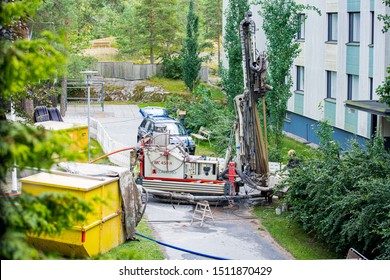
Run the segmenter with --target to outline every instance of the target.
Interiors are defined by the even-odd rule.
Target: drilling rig
[[[250,11],[240,23],[240,34],[242,50],[242,62],[244,81],[244,92],[234,98],[234,104],[236,115],[236,119],[232,129],[231,139],[235,139],[234,152],[232,143],[228,146],[225,159],[212,158],[201,156],[190,156],[179,143],[172,145],[171,137],[167,131],[162,127],[159,132],[141,141],[141,147],[137,153],[140,164],[139,181],[147,190],[157,198],[169,200],[184,200],[190,202],[195,202],[199,200],[219,201],[262,197],[271,202],[274,187],[270,183],[270,173],[267,148],[266,115],[265,93],[272,88],[265,83],[267,67],[267,61],[265,55],[257,52],[255,33],[256,28]],[[262,109],[262,122],[258,110],[258,103]]]

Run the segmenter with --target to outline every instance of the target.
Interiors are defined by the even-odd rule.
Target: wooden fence
[[[118,78],[128,80],[144,80],[149,78],[161,72],[162,65],[156,64],[135,64],[131,62],[96,62],[94,65],[94,70],[98,71],[98,75],[105,77],[112,78]],[[199,75],[200,73],[201,80],[207,82],[208,80],[208,66],[202,66]]]

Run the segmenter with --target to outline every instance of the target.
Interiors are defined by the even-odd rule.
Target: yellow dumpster
[[[71,148],[80,152],[84,151],[87,147],[88,141],[88,127],[84,125],[75,124],[73,123],[53,121],[47,121],[43,122],[40,122],[33,124],[38,127],[42,127],[47,130],[63,131],[68,134],[70,138],[73,142],[73,147]]]
[[[34,195],[38,195],[45,192],[70,193],[90,203],[93,207],[94,211],[88,215],[86,222],[76,225],[59,236],[42,235],[38,236],[29,236],[29,241],[35,246],[41,249],[55,251],[67,256],[82,257],[87,257],[105,252],[125,242],[126,236],[122,223],[122,215],[121,196],[118,182],[118,177],[102,177],[98,178],[87,176],[76,175],[68,173],[46,173],[42,172],[22,179],[20,180],[22,184],[22,191]]]

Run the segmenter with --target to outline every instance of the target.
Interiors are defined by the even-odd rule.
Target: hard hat
[[[288,156],[292,156],[296,155],[296,154],[295,150],[292,149],[288,151]]]

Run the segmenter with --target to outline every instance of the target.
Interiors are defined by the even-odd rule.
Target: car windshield
[[[166,123],[167,131],[168,131],[173,135],[179,135],[181,136],[186,135],[186,132],[182,124],[180,123]]]
[[[141,111],[145,117],[146,116],[148,115],[155,116],[168,116],[167,110],[165,108],[151,107],[150,108],[146,107],[147,108],[143,108]]]

